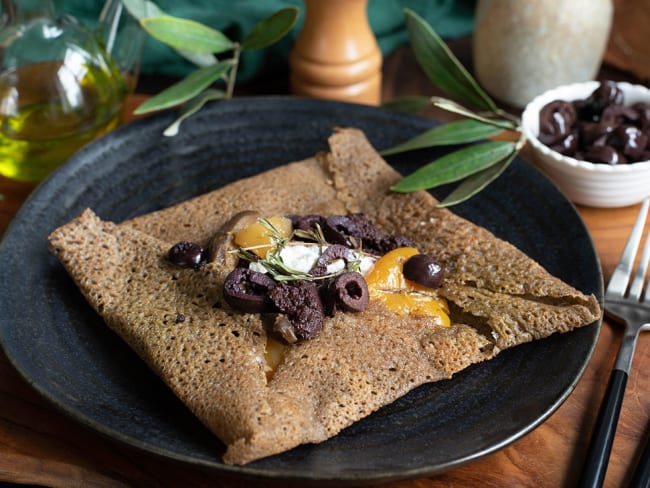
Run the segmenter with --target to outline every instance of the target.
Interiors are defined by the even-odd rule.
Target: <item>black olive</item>
[[[168,258],[170,262],[180,267],[189,268],[198,268],[204,260],[204,250],[200,245],[192,242],[182,241],[171,247],[168,252]]]
[[[609,143],[631,159],[638,160],[645,149],[648,142],[648,137],[640,130],[637,127],[629,125],[622,125],[617,128],[609,139]]]
[[[633,108],[622,105],[608,105],[603,111],[600,121],[605,125],[614,127],[626,123],[633,123],[639,120],[640,116],[639,112]]]
[[[559,141],[549,147],[552,149],[565,155],[571,156],[575,153],[578,148],[578,142],[579,140],[577,132],[571,132],[565,137]]]
[[[623,102],[623,93],[618,87],[615,82],[608,81],[604,81],[592,92],[588,98],[581,103],[576,105],[580,117],[584,120],[598,120],[601,116],[605,108],[609,105],[621,105]]]
[[[608,145],[594,145],[586,151],[584,156],[587,161],[598,163],[604,163],[612,165],[626,163],[627,161],[621,153],[613,147]]]
[[[650,104],[642,102],[638,102],[633,104],[631,108],[637,112],[639,118],[637,122],[639,127],[644,131],[650,130]]]
[[[336,244],[326,248],[324,252],[320,256],[309,273],[317,277],[323,276],[327,274],[327,266],[338,259],[343,259],[346,265],[355,258],[355,255],[351,249],[340,244]]]
[[[333,296],[336,302],[336,306],[346,312],[362,312],[367,308],[369,301],[369,292],[367,284],[363,276],[357,272],[347,272],[336,277],[330,284],[330,292]]]
[[[322,226],[325,220],[323,216],[315,214],[310,214],[306,215],[287,215],[286,217],[290,219],[292,223],[292,228],[305,231],[310,231],[315,230],[317,226],[323,227]]]
[[[556,100],[545,105],[540,112],[539,121],[539,139],[542,143],[547,145],[554,144],[566,138],[570,133],[577,117],[574,105],[570,102]]]
[[[437,288],[441,286],[444,273],[443,267],[434,260],[431,256],[424,254],[416,254],[407,260],[404,264],[403,269],[403,273],[406,278],[428,288]]]
[[[250,268],[237,267],[227,276],[224,285],[224,297],[227,303],[233,308],[240,311],[250,313],[261,313],[269,311],[271,305],[268,299],[268,293],[277,284],[274,280],[265,274],[248,269]]]
[[[580,141],[583,147],[592,144],[601,137],[609,135],[614,129],[614,125],[602,124],[599,122],[578,122],[578,132],[580,137]]]
[[[350,238],[350,236],[357,234],[357,229],[355,224],[348,216],[336,215],[327,218],[323,223],[323,232],[327,242],[334,244],[339,244],[348,247],[356,247]]]

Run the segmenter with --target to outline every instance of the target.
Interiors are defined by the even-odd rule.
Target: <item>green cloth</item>
[[[289,52],[303,23],[304,5],[301,0],[189,0],[184,2],[180,0],[156,0],[156,4],[168,14],[198,21],[221,31],[234,40],[241,40],[257,22],[283,7],[294,5],[301,9],[301,15],[294,29],[278,43],[264,50],[244,52],[238,72],[238,82],[250,81],[261,73],[280,73],[287,70]],[[396,48],[407,43],[408,39],[404,23],[403,8],[408,7],[424,18],[442,38],[453,38],[471,34],[473,27],[475,0],[368,0],[369,23],[377,38],[382,53],[386,56]],[[196,68],[165,45],[147,36],[143,52],[141,72],[148,75],[183,76]],[[95,27],[102,3],[85,0],[58,0],[58,11],[74,16],[90,27]]]

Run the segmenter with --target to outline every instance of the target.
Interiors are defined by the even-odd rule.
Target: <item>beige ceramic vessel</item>
[[[547,0],[539,1],[505,0],[479,0],[476,9],[474,44],[474,67],[478,81],[493,96],[515,107],[523,107],[536,96],[554,87],[571,83],[592,80],[599,69],[609,36],[613,13],[612,0]]]

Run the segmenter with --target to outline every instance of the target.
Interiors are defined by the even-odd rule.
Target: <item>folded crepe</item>
[[[90,210],[50,234],[50,247],[90,303],[112,329],[126,341],[187,406],[228,447],[223,458],[225,463],[242,464],[308,443],[319,443],[422,384],[448,378],[469,365],[492,358],[503,349],[593,323],[602,313],[595,296],[587,296],[553,276],[519,250],[480,227],[436,205],[436,201],[427,191],[399,195],[388,190],[401,176],[376,153],[360,130],[339,128],[329,139],[330,151],[241,180],[189,201],[118,224],[103,221]],[[411,237],[420,251],[432,255],[445,266],[445,280],[440,292],[449,302],[452,326],[440,327],[433,318],[396,315],[378,301],[371,301],[365,313],[339,313],[327,318],[317,338],[289,346],[270,380],[265,371],[267,331],[260,315],[234,312],[223,299],[223,282],[230,269],[215,261],[195,269],[182,269],[170,264],[166,256],[171,245],[182,240],[206,244],[217,230],[235,214],[252,208],[263,215],[312,214],[330,215],[363,212],[384,232]]]

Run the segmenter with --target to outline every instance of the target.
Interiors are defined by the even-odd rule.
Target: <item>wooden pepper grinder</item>
[[[291,81],[292,92],[296,95],[374,105],[381,103],[381,73],[382,55],[368,21],[367,10],[367,0],[304,0],[306,10],[304,24],[290,55]]]

